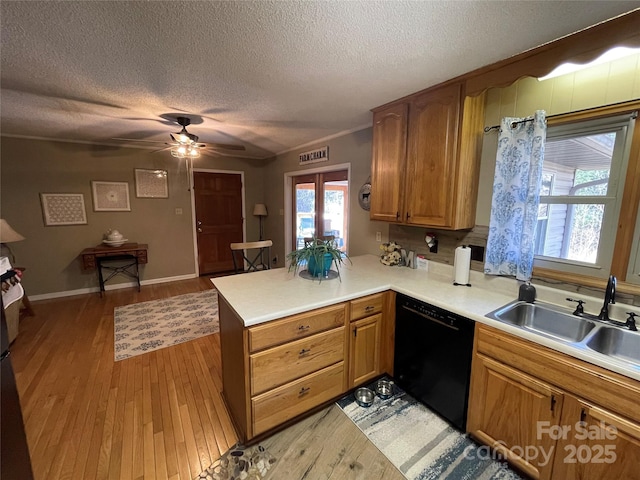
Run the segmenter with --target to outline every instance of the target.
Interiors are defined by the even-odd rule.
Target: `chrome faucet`
[[[598,316],[598,319],[606,321],[610,321],[608,308],[610,304],[615,304],[616,283],[617,283],[616,276],[610,275],[606,288],[603,306]]]

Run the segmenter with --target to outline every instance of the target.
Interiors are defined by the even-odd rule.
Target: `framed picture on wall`
[[[94,211],[130,211],[129,186],[127,182],[91,181],[92,187]]]
[[[168,174],[167,170],[157,169],[135,169],[135,177],[136,197],[141,198],[169,198],[168,185]]]
[[[76,225],[87,224],[87,220],[84,199],[84,195],[75,193],[41,193],[40,196],[44,222],[45,226],[70,225]]]

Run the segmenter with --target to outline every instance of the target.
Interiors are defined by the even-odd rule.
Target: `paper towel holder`
[[[473,286],[469,283],[459,283],[454,281],[453,284],[455,286],[465,286],[470,287]],[[462,248],[470,248],[466,245],[462,245]]]

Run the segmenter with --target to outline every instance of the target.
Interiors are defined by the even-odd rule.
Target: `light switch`
[[[279,215],[282,216],[284,216],[284,209],[280,209],[279,211]]]

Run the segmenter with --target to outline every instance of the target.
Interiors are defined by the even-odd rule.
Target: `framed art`
[[[135,169],[135,179],[136,197],[141,198],[168,198],[168,174],[167,170],[157,169]]]
[[[70,225],[76,225],[87,224],[87,219],[83,194],[69,193],[41,193],[40,196],[44,222],[45,226]]]
[[[130,211],[129,188],[128,182],[118,182],[96,181],[92,181],[92,187],[94,211]]]

